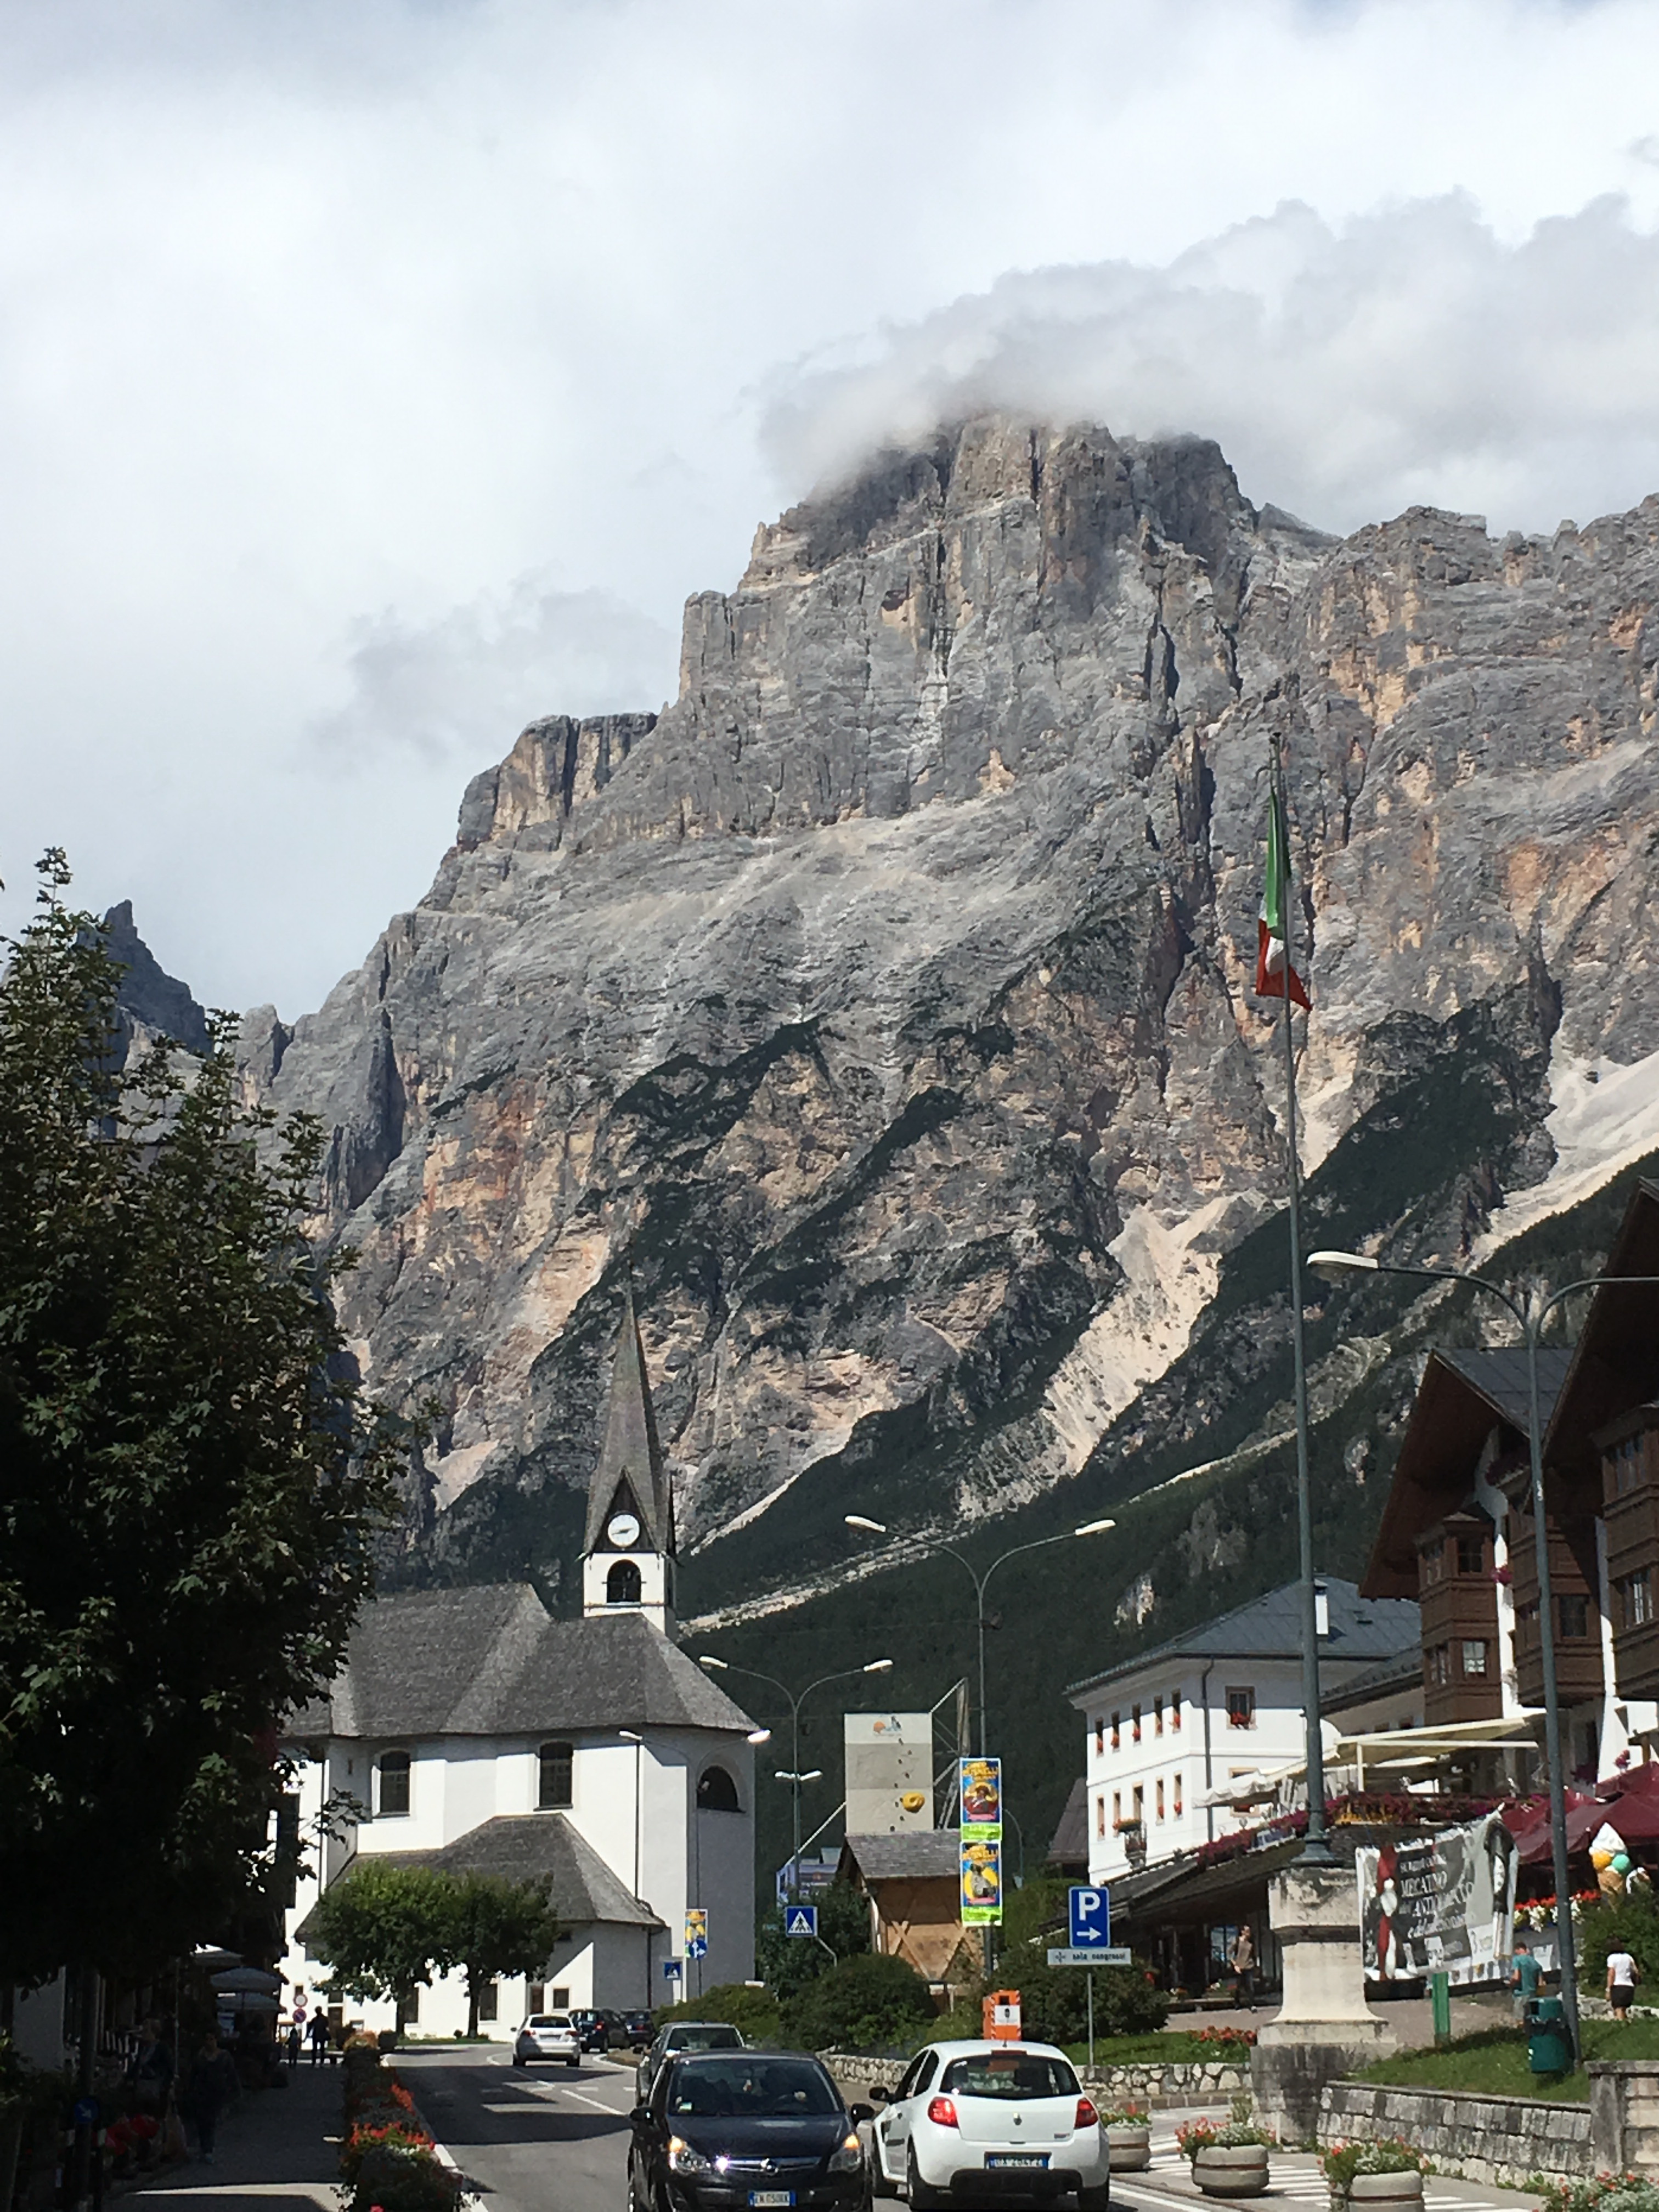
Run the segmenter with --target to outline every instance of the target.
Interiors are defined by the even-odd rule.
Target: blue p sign
[[[1070,1943],[1073,1948],[1104,1948],[1110,1944],[1109,1889],[1074,1885],[1069,1888],[1069,1924]]]

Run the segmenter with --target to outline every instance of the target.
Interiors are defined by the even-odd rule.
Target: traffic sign
[[[1050,1947],[1046,1953],[1049,1966],[1083,1966],[1087,1967],[1127,1966],[1131,1965],[1132,1954],[1130,1948],[1106,1946],[1097,1949],[1068,1947]]]
[[[668,1958],[662,1962],[662,1971],[665,1980],[678,1981],[683,1979],[684,1971],[682,1960],[677,1958]]]
[[[1097,1887],[1075,1885],[1069,1887],[1069,1944],[1073,1948],[1103,1948],[1110,1943],[1109,1889],[1103,1886]]]
[[[818,1909],[816,1905],[793,1904],[786,1908],[784,1920],[784,1932],[787,1937],[817,1939],[818,1933]]]

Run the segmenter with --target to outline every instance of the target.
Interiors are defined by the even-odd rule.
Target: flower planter
[[[1131,2172],[1149,2170],[1151,2164],[1151,2128],[1147,2123],[1122,2123],[1109,2124],[1105,2130],[1109,2152],[1109,2168],[1113,2172]]]
[[[1269,2183],[1268,2147],[1263,2143],[1231,2146],[1207,2146],[1199,2150],[1193,2162],[1193,2176],[1197,2187],[1207,2196],[1232,2198],[1265,2194]]]
[[[1415,2169],[1389,2172],[1374,2173],[1358,2172],[1352,2177],[1348,2201],[1352,2205],[1420,2206],[1423,2197],[1423,2174]]]

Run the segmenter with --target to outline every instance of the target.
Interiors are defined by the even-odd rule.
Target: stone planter
[[[1147,2171],[1151,2165],[1151,2130],[1148,2123],[1114,2123],[1106,2128],[1109,2171],[1128,2172]]]
[[[1422,2202],[1424,2178],[1420,2171],[1413,2170],[1379,2173],[1358,2173],[1352,2177],[1347,2202],[1353,2206],[1419,2207]]]
[[[1268,2185],[1268,2146],[1262,2144],[1222,2147],[1209,2145],[1199,2150],[1193,2162],[1193,2177],[1198,2188],[1207,2196],[1232,2198],[1265,2194]]]

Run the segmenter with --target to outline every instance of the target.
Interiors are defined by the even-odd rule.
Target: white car
[[[580,2027],[567,2014],[542,2012],[527,2017],[514,2039],[513,2063],[520,2068],[537,2059],[559,2060],[574,2069],[579,2066],[581,2056]]]
[[[1069,2059],[1054,2046],[1031,2042],[963,2041],[933,2045],[918,2054],[890,2094],[878,2087],[870,2094],[878,2108],[871,2130],[872,2193],[892,2197],[902,2187],[913,2212],[929,2212],[950,2197],[1052,2199],[1073,2196],[1082,2212],[1097,2212],[1109,2203],[1109,2152],[1095,2106],[1083,2093]]]

